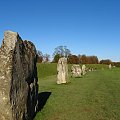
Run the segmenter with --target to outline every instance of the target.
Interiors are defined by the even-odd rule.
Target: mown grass
[[[48,63],[44,64],[46,63],[40,63],[42,64],[39,63],[37,64],[38,78],[44,78],[50,76],[58,74],[57,73],[57,64],[55,63],[51,63],[53,64]],[[93,64],[87,64],[86,67],[91,68],[95,68],[93,69],[97,68],[95,69],[100,70],[103,69],[101,70],[105,69],[108,69],[108,66],[107,65]],[[70,73],[71,69],[72,64],[70,64],[68,66],[69,71]],[[82,66],[81,64],[80,66]]]
[[[55,63],[51,63],[53,64],[47,63],[40,63],[42,64],[38,63],[37,65],[38,77],[39,78],[44,78],[48,76],[56,75],[57,73],[57,68],[56,70],[57,64]]]
[[[114,68],[110,70],[109,70],[105,65],[105,69],[100,69],[104,67],[104,66],[101,67],[96,65],[95,67],[98,67],[97,71],[89,72],[84,76],[80,78],[69,78],[71,82],[69,84],[59,85],[56,84],[56,64],[49,64],[48,63],[47,68],[48,69],[44,68],[45,70],[43,73],[41,65],[38,65],[38,77],[40,73],[39,82],[39,92],[51,92],[51,94],[44,107],[41,112],[40,112],[36,115],[35,120],[120,120],[120,69],[118,68]],[[51,68],[52,65],[52,70]]]

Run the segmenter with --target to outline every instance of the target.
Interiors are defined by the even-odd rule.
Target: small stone
[[[85,75],[86,73],[86,66],[84,65],[82,65],[82,75]]]
[[[112,67],[112,65],[110,63],[108,67],[109,67],[110,70]]]
[[[71,68],[71,73],[72,77],[81,77],[82,71],[79,65],[73,65]]]

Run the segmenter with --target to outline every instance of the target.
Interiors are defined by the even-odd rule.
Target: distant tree
[[[98,58],[96,57],[98,56],[87,56],[87,63],[90,64],[98,64],[99,62]]]
[[[60,60],[60,55],[58,54],[56,54],[53,59],[53,62],[58,63],[59,58]]]
[[[74,55],[69,55],[68,58],[68,63],[73,64],[79,64],[79,60],[78,56]]]
[[[90,56],[82,55],[78,57],[80,58],[79,59],[80,63],[85,64],[98,64],[99,62],[98,58],[96,57],[98,56]]]
[[[54,52],[53,55],[53,56],[58,55],[61,57],[66,57],[67,58],[71,53],[71,51],[66,47],[68,46],[59,46],[57,47],[56,47]]]
[[[92,56],[94,57],[93,61],[94,59],[94,64],[98,64],[99,62],[99,60],[97,56]]]
[[[85,55],[81,55],[80,60],[81,63],[83,64],[87,64],[88,63],[87,56]]]
[[[50,60],[50,55],[46,53],[46,54],[43,55],[43,61],[45,62],[49,62]]]
[[[43,61],[43,53],[39,50],[37,50],[37,62],[40,63]]]
[[[79,64],[81,63],[81,56],[82,55],[78,54]]]
[[[109,59],[105,59],[107,60],[102,60],[101,59],[100,64],[108,64],[106,65],[112,64],[112,61]]]
[[[112,62],[112,65],[116,67],[120,67],[120,62]]]

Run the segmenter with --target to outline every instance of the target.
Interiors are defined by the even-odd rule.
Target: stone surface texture
[[[67,83],[68,77],[68,71],[67,58],[62,57],[62,58],[59,59],[57,66],[57,73],[58,71],[57,78],[57,84]]]
[[[85,75],[86,73],[86,66],[84,65],[82,65],[82,75]]]
[[[0,120],[32,120],[35,114],[37,107],[38,87],[38,83],[36,61],[37,60],[36,49],[32,42],[27,41],[23,41],[19,35],[18,34],[18,33],[10,31],[6,31],[4,34],[4,37],[1,48],[0,49]]]
[[[71,73],[72,77],[81,77],[82,71],[79,65],[73,65],[71,68]]]
[[[112,67],[112,65],[110,63],[108,67],[109,67],[110,70]]]

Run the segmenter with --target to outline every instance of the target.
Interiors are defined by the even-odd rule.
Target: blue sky
[[[60,45],[64,45],[71,50],[72,54],[77,54],[96,55],[100,59],[110,59],[113,61],[120,61],[120,4],[120,0],[1,0],[0,3],[0,44],[3,38],[3,34],[5,30],[10,30],[15,31],[19,33],[23,40],[26,39],[32,41],[35,45],[37,49],[42,51],[43,53],[47,53],[51,55],[53,54],[55,48]]]

